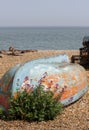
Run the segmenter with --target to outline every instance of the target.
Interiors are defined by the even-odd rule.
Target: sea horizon
[[[8,27],[9,26],[5,27],[0,27],[0,50],[8,50],[9,47],[12,46],[15,48],[23,50],[23,49],[27,49],[46,50],[78,50],[81,46],[82,48],[82,41],[84,36],[89,36],[89,27],[87,26],[22,26],[12,26]]]

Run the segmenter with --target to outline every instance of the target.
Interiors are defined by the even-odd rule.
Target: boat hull
[[[34,89],[40,85],[44,87],[44,91],[52,91],[54,94],[53,98],[57,98],[60,97],[59,100],[64,106],[66,106],[76,101],[85,94],[88,89],[88,86],[86,73],[85,69],[81,66],[77,64],[70,64],[68,59],[69,58],[64,55],[62,56],[58,56],[47,58],[39,59],[31,61],[26,62],[20,65],[18,65],[14,67],[7,72],[5,74],[0,81],[0,107],[5,110],[8,110],[9,104],[8,99],[12,96],[14,96],[16,98],[18,91],[20,92],[24,90],[27,90],[27,92],[31,92],[35,90]],[[61,98],[60,96],[61,94]]]

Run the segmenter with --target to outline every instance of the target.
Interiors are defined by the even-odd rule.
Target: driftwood
[[[19,50],[12,47],[9,47],[9,50],[1,50],[0,52],[1,56],[0,57],[2,57],[2,55],[8,55],[19,56],[23,54],[21,53],[32,52],[37,52],[37,50]]]

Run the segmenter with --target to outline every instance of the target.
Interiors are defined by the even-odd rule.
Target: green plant
[[[8,112],[8,119],[18,119],[32,121],[40,121],[53,119],[62,111],[62,107],[61,103],[60,103],[55,99],[53,99],[53,93],[50,91],[44,92],[43,88],[42,86],[38,86],[34,91],[30,93],[30,94],[25,91],[22,92],[18,94],[17,98],[15,100],[13,96],[10,100],[10,106]]]
[[[7,117],[6,118],[6,113],[3,109],[3,108],[0,107],[0,119],[6,119]]]
[[[0,109],[0,118],[1,118],[3,113],[3,109],[1,107]]]

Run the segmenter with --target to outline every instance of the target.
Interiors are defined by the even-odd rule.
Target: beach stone
[[[0,82],[0,106],[3,110],[7,111],[9,107],[9,105],[8,98],[9,100],[12,95],[15,99],[17,97],[17,93],[25,90],[29,93],[35,90],[37,86],[41,85],[44,87],[44,91],[51,91],[54,93],[54,97],[52,98],[57,98],[61,96],[60,100],[58,101],[60,102],[65,106],[66,106],[74,102],[84,95],[84,94],[88,89],[87,79],[86,72],[84,68],[78,64],[73,64],[69,63],[69,60],[67,55],[61,55],[53,57],[40,59],[35,60],[26,62],[22,64],[19,64],[7,71],[1,79]]]
[[[0,58],[3,58],[4,57],[3,54],[0,54]]]

